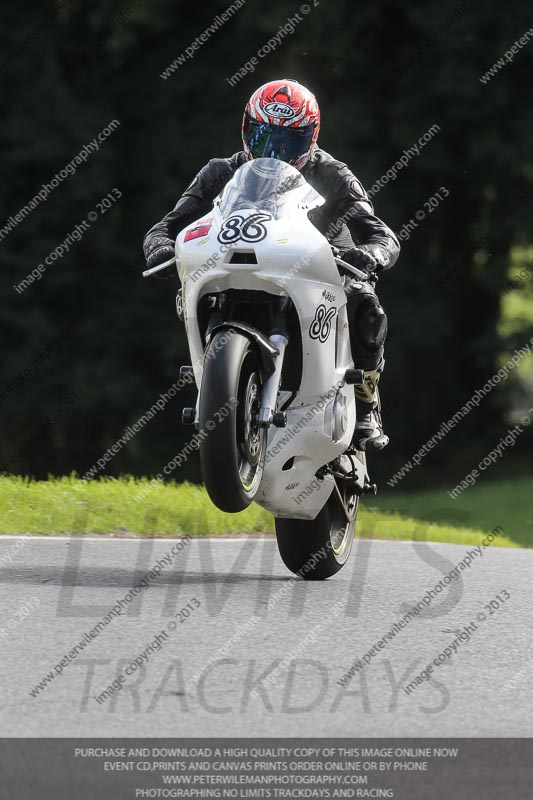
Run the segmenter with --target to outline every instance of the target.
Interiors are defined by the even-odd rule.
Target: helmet
[[[316,98],[310,91],[296,81],[284,79],[272,81],[265,84],[255,91],[245,109],[242,127],[242,134],[244,150],[249,159],[268,157],[279,159],[287,162],[298,169],[302,169],[307,162],[317,142],[320,126],[320,112]]]

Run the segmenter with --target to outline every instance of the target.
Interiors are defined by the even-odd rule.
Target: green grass
[[[122,535],[131,534],[148,536],[215,535],[242,533],[274,533],[273,517],[255,504],[240,514],[225,514],[217,510],[208,499],[204,488],[186,483],[179,484],[171,483],[152,485],[148,479],[120,478],[84,482],[74,477],[51,478],[47,481],[30,481],[23,477],[0,477],[0,533],[17,533],[54,534],[80,532]],[[389,501],[389,508],[376,509],[377,499],[372,497],[362,504],[357,526],[357,535],[381,539],[442,541],[469,544],[479,544],[486,533],[500,523],[505,529],[494,545],[515,546],[500,515],[479,516],[462,525],[451,524],[445,519],[420,524],[420,517],[427,509],[419,500],[427,495],[416,496],[416,502],[406,496],[399,502]],[[393,510],[393,505],[406,510],[400,514]]]
[[[94,533],[132,533],[140,535],[178,535],[186,533],[197,535],[218,535],[226,533],[247,531],[262,532],[272,530],[271,516],[256,505],[239,514],[223,514],[210,503],[203,488],[192,484],[157,483],[153,487],[148,479],[123,478],[119,479],[106,478],[88,482],[72,477],[51,478],[47,481],[37,482],[18,477],[2,477],[0,481],[0,531],[6,533],[24,532],[49,534],[87,531]]]
[[[417,520],[435,518],[440,522],[454,523],[448,515],[460,512],[464,518],[457,521],[462,525],[488,531],[501,525],[505,537],[513,542],[516,546],[533,547],[533,507],[532,496],[533,484],[531,478],[522,477],[511,480],[500,480],[470,487],[453,501],[444,489],[414,493],[400,493],[395,490],[387,490],[372,501],[373,505],[386,512],[404,511]]]

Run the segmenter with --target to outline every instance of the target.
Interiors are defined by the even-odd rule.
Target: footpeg
[[[182,410],[182,423],[186,425],[190,425],[194,424],[195,420],[196,412],[195,408],[187,407]]]
[[[344,376],[344,380],[346,384],[351,385],[360,385],[364,384],[365,378],[365,374],[364,370],[360,369],[347,369]]]

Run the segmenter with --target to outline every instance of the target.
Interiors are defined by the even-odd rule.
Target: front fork
[[[285,352],[289,340],[285,334],[279,333],[273,333],[269,338],[270,343],[277,349],[278,353],[275,357],[275,367],[274,371],[266,381],[264,385],[258,419],[258,424],[262,427],[268,427],[274,423],[277,427],[284,427],[286,423],[286,415],[282,412],[276,412],[276,406],[280,385]]]
[[[271,344],[278,351],[275,357],[275,366],[274,371],[265,382],[258,419],[258,424],[262,427],[268,427],[273,424],[277,427],[285,427],[287,422],[287,416],[285,412],[276,412],[277,400],[280,388],[281,378],[286,348],[289,342],[286,320],[291,301],[288,296],[280,298],[279,303],[274,315],[273,324],[269,340]]]
[[[289,297],[282,297],[274,313],[272,330],[268,340],[272,348],[277,351],[274,356],[274,369],[265,382],[263,388],[260,407],[257,416],[256,423],[261,427],[268,428],[273,424],[277,427],[285,427],[287,420],[285,412],[276,412],[277,400],[280,388],[285,352],[289,340],[286,330],[286,314],[291,302]],[[220,309],[220,300],[212,297],[212,311],[206,333],[206,342],[209,343],[213,329],[223,321]],[[183,410],[182,421],[187,424],[194,424],[198,429],[199,425],[199,407],[200,393],[198,393],[195,408],[187,408]],[[180,374],[184,375],[192,371],[192,367],[187,366],[180,369]]]

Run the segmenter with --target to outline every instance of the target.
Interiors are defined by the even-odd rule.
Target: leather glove
[[[152,246],[150,252],[146,257],[146,264],[148,269],[152,268],[169,260],[175,256],[175,248],[171,241],[164,236],[151,242]],[[171,278],[175,273],[175,266],[171,265],[161,272],[155,273],[153,277],[164,278]]]
[[[353,266],[364,271],[369,274],[376,271],[378,265],[378,261],[371,253],[359,247],[354,247],[342,254],[341,258]]]

